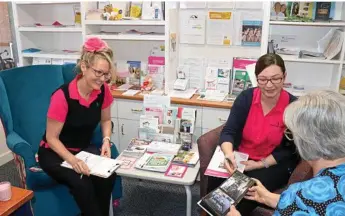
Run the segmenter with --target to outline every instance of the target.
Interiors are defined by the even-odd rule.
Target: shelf
[[[78,59],[80,58],[80,54],[72,53],[62,53],[64,52],[58,53],[51,53],[38,52],[34,53],[22,53],[23,57],[27,57],[28,58],[33,57],[46,58],[63,59]]]
[[[163,41],[165,40],[165,36],[163,35],[119,35],[105,34],[102,34],[98,35],[86,35],[86,37],[98,37],[102,39],[109,40],[135,40],[152,41]]]
[[[57,1],[19,1],[15,3],[18,5],[24,5],[41,4],[80,4],[80,2],[75,1],[61,0]]]
[[[294,62],[311,63],[328,64],[339,64],[342,62],[339,60],[326,60],[322,59],[304,58],[298,58],[297,56],[291,55],[287,55],[277,54],[280,55],[283,59],[285,61],[289,62]]]
[[[165,21],[147,20],[119,20],[115,21],[97,20],[85,20],[85,24],[88,25],[126,25],[145,26],[163,26],[165,25]]]
[[[308,26],[325,27],[345,27],[345,22],[338,21],[336,22],[297,22],[279,21],[269,21],[270,25],[281,25],[298,26]]]
[[[82,32],[82,28],[80,27],[53,27],[46,26],[42,27],[20,27],[17,29],[21,32]]]

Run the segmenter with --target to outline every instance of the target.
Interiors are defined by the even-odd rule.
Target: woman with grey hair
[[[296,145],[301,157],[309,163],[313,171],[313,178],[304,182],[300,182],[290,185],[287,190],[280,195],[269,192],[257,179],[256,186],[250,188],[245,198],[250,200],[254,200],[276,209],[274,215],[341,215],[345,215],[345,97],[338,93],[328,90],[318,90],[301,97],[286,108],[284,115],[284,121],[289,131],[284,132],[288,139],[293,140]],[[240,215],[233,206],[227,216]]]

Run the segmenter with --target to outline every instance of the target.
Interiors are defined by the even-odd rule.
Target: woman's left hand
[[[245,165],[245,171],[249,171],[263,168],[263,165],[261,161],[247,160],[249,161],[242,161],[241,164]]]
[[[107,140],[105,140],[102,145],[101,152],[101,156],[104,156],[110,158],[111,156],[111,145],[109,141]]]
[[[235,208],[236,207],[232,205],[229,212],[228,212],[226,216],[241,216],[240,212]]]

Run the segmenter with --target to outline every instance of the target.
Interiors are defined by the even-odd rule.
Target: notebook
[[[105,157],[101,157],[101,156],[90,153],[88,152],[82,151],[75,155],[78,159],[82,160],[86,163],[90,170],[90,174],[96,176],[104,178],[107,178],[113,174],[116,170],[116,169],[120,167],[121,163],[121,161]],[[68,162],[64,161],[60,166],[72,169],[73,169],[71,165]]]

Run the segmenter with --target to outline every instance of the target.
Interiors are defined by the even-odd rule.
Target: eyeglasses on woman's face
[[[291,131],[287,128],[284,130],[284,134],[286,138],[290,141],[291,141],[295,140],[293,139],[293,135]]]
[[[261,77],[257,78],[257,80],[258,84],[262,85],[266,85],[269,81],[270,82],[273,84],[280,84],[282,82],[283,78],[284,77],[274,77],[269,79]]]
[[[90,67],[93,71],[96,77],[100,77],[104,76],[105,79],[108,80],[111,78],[111,73],[109,72],[105,72],[98,70],[97,70],[92,67]]]

